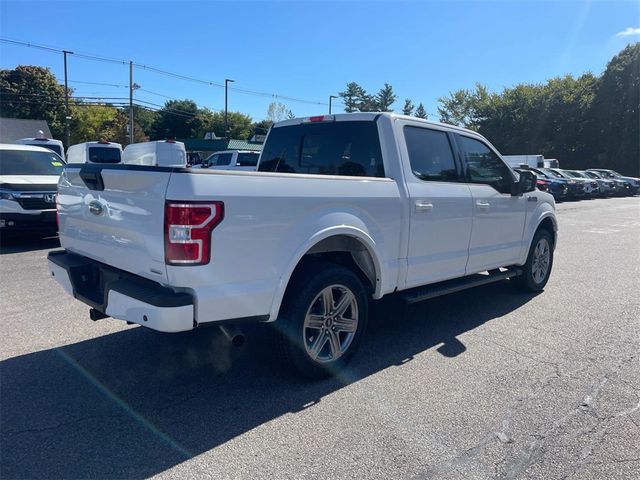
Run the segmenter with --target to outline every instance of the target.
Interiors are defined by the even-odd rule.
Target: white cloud
[[[640,28],[627,27],[626,29],[617,33],[616,34],[617,37],[623,37],[636,35],[640,35]]]

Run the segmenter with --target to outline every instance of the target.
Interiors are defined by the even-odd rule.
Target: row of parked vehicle
[[[523,166],[515,169],[518,171],[529,170],[537,176],[537,188],[542,191],[546,191],[553,195],[556,201],[585,199],[586,198],[596,198],[637,195],[640,191],[640,178],[626,177],[613,170],[607,169],[570,170],[555,168],[542,168]]]

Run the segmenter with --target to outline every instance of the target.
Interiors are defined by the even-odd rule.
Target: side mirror
[[[520,171],[519,174],[519,181],[512,184],[511,195],[514,196],[518,196],[535,190],[536,186],[537,179],[536,175],[532,172],[528,171]]]

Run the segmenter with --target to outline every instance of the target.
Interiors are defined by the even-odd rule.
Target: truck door
[[[406,288],[458,277],[464,275],[467,261],[473,210],[469,186],[463,181],[461,163],[455,152],[452,134],[436,126],[427,126],[423,123],[399,120],[397,126],[398,138],[404,138],[404,142],[400,142],[403,167],[410,200],[410,229],[408,250]]]
[[[499,267],[512,265],[519,260],[526,217],[527,195],[511,196],[511,187],[516,179],[512,171],[489,145],[477,138],[456,134],[456,140],[461,147],[473,202],[473,224],[469,249],[469,259],[466,270],[467,275]]]

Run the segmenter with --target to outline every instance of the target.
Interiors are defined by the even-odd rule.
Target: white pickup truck
[[[366,326],[369,301],[395,292],[409,303],[504,279],[528,290],[542,291],[551,273],[557,228],[553,196],[535,189],[535,177],[529,172],[515,173],[486,139],[474,132],[447,125],[386,113],[357,113],[292,119],[275,124],[267,136],[257,172],[119,165],[67,165],[59,183],[58,208],[61,250],[48,254],[50,272],[69,294],[91,306],[92,320],[108,316],[166,332],[188,331],[202,324],[234,325],[243,322],[275,322],[285,359],[301,373],[313,377],[332,374],[343,367],[358,346]]]

